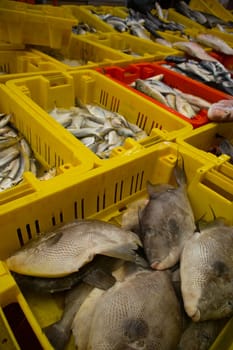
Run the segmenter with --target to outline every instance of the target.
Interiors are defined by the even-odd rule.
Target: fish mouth
[[[155,261],[150,265],[152,269],[156,269],[155,270],[159,269],[159,267],[160,261],[157,260]]]
[[[194,314],[190,316],[194,322],[196,322],[200,321],[201,315],[200,311],[198,308]]]

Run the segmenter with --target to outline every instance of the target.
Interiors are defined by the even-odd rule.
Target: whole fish
[[[214,35],[210,34],[198,34],[195,39],[200,43],[212,48],[216,51],[221,52],[227,55],[233,55],[233,49],[222,39]]]
[[[142,139],[148,136],[147,133],[136,125],[127,121],[125,117],[121,115],[94,104],[89,104],[83,105],[79,101],[80,107],[70,107],[69,109],[54,107],[49,113],[55,120],[65,127],[71,134],[77,138],[99,157],[103,159],[109,158],[113,149],[123,145],[126,138],[131,137],[136,140]]]
[[[185,244],[181,256],[180,266],[181,280],[181,287],[185,310],[189,317],[194,321],[200,321],[218,319],[231,316],[233,312],[233,226],[227,226],[220,220],[216,220],[194,234]]]
[[[83,282],[87,283],[95,287],[102,289],[107,289],[115,283],[115,279],[112,275],[112,270],[119,265],[120,266],[121,262],[114,258],[102,255],[97,255],[92,261],[88,263],[83,266],[76,272],[74,272],[63,277],[54,277],[50,278],[42,277],[37,277],[26,275],[19,274],[12,271],[12,274],[18,285],[23,292],[29,290],[35,293],[52,294],[60,292],[65,291],[71,290],[74,286]]]
[[[137,271],[121,282],[116,282],[114,286],[101,295],[96,302],[93,314],[91,318],[91,323],[88,341],[88,346],[80,349],[110,350],[117,349],[150,349],[173,350],[177,345],[180,338],[182,325],[180,307],[169,276],[166,272],[145,270],[143,271]],[[78,343],[80,336],[76,338]]]
[[[231,99],[227,100],[221,100],[217,102],[212,104],[208,110],[208,111],[207,115],[210,120],[216,122],[232,122],[233,120],[233,100],[229,100]]]
[[[210,56],[203,48],[203,47],[198,44],[199,43],[188,41],[173,42],[173,47],[181,50],[189,54],[190,56],[195,57],[201,60],[213,61],[217,61],[214,57]]]
[[[149,202],[140,214],[140,236],[143,243],[143,247],[148,260],[152,268],[160,270],[166,269],[172,267],[179,261],[181,252],[186,241],[191,238],[195,230],[195,225],[193,213],[186,191],[186,183],[184,171],[177,161],[175,169],[176,180],[179,186],[178,187],[168,184],[160,184],[153,186],[148,183]]]
[[[9,257],[6,261],[8,268],[12,271],[26,275],[42,277],[62,277],[77,271],[87,263],[93,260],[95,256],[99,254],[120,258],[131,261],[136,261],[136,250],[141,243],[137,235],[130,231],[126,231],[112,224],[98,220],[83,220],[76,221],[62,225],[56,229],[40,235],[39,237],[30,241],[24,246]]]
[[[190,119],[194,117],[196,114],[195,110],[192,107],[187,101],[185,98],[184,98],[179,94],[177,94],[176,97],[175,101],[176,105],[176,109],[177,111],[185,116]]]
[[[148,82],[144,80],[140,79],[136,79],[135,84],[135,88],[140,91],[153,98],[163,104],[168,105],[168,104],[165,98],[159,91],[156,87],[154,87]]]
[[[212,320],[200,322],[193,322],[191,321],[187,328],[183,333],[180,340],[177,350],[209,350],[211,346],[214,342],[221,330],[225,325],[228,319],[222,319],[220,320]]]

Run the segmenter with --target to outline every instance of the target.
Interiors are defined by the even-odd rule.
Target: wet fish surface
[[[149,202],[140,214],[140,236],[143,243],[143,247],[148,260],[152,268],[160,270],[166,269],[172,267],[179,261],[181,252],[186,241],[191,238],[195,230],[195,225],[193,212],[186,192],[186,184],[184,170],[177,162],[175,170],[178,187],[173,186],[169,184],[161,184],[153,186],[148,183]]]
[[[137,248],[141,243],[137,235],[130,231],[126,231],[112,224],[97,220],[81,220],[65,224],[52,231],[42,234],[37,238],[30,241],[24,246],[9,257],[6,261],[8,268],[12,271],[26,275],[42,277],[62,277],[77,271],[88,262],[92,261],[97,254],[105,255],[131,261],[135,261]]]
[[[233,120],[233,100],[229,100],[221,100],[217,102],[212,104],[209,109],[207,115],[210,120],[216,122],[232,122]]]
[[[140,271],[133,274],[122,282],[118,282],[111,288],[101,295],[96,304],[91,324],[87,347],[82,349],[108,350],[121,349],[154,349],[159,348],[165,350],[174,349],[178,343],[181,333],[181,317],[179,304],[170,279],[165,272],[159,271]],[[166,299],[164,299],[164,293],[166,293]]]
[[[81,107],[75,107],[73,106],[68,109],[55,107],[48,112],[55,120],[63,126],[74,136],[78,139],[101,159],[105,159],[109,158],[113,149],[123,145],[126,138],[130,137],[136,140],[140,140],[148,136],[146,132],[135,124],[131,123],[123,116],[117,112],[113,112],[94,104],[87,104]]]
[[[233,305],[232,301],[233,295],[233,256],[232,252],[233,234],[233,230],[232,226],[226,226],[221,220],[216,220],[209,224],[199,232],[197,232],[186,242],[181,255],[180,267],[181,279],[181,287],[185,310],[189,317],[194,321],[201,321],[217,319],[231,316],[233,313]]]
[[[46,170],[42,176],[42,166],[37,160],[30,145],[26,139],[11,123],[12,114],[4,114],[0,114],[0,193],[6,190],[14,187],[22,182],[23,180],[24,173],[28,171],[32,172],[39,180],[45,180],[55,176],[56,174],[56,168],[52,175],[52,169]]]

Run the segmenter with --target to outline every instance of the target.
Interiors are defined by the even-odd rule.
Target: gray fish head
[[[192,316],[193,321],[201,321],[215,319],[221,319],[225,317],[229,317],[233,315],[233,296],[232,285],[230,288],[227,285],[224,290],[220,287],[217,292],[210,287],[210,293],[208,293],[204,296],[202,296],[198,303],[198,307],[196,313]]]
[[[230,267],[225,264],[224,262],[216,260],[211,266],[211,271],[212,271],[209,275],[209,280],[205,288],[202,289],[200,296],[196,303],[196,312],[194,307],[193,309],[194,313],[190,315],[193,321],[202,321],[214,319],[221,319],[225,317],[229,317],[233,315],[233,280],[232,275],[230,271]]]

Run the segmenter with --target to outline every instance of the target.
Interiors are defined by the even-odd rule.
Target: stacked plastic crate
[[[0,250],[0,340],[6,349],[23,349],[34,343],[33,349],[53,349],[41,329],[60,318],[62,301],[52,297],[36,298],[31,295],[23,296],[3,260],[10,254],[41,233],[75,219],[94,218],[120,225],[122,214],[133,201],[147,197],[147,183],[174,183],[173,170],[180,154],[183,159],[187,178],[187,189],[196,219],[202,217],[208,221],[212,220],[212,208],[217,216],[222,216],[232,225],[233,174],[229,156],[211,156],[208,151],[216,132],[232,140],[231,124],[221,125],[209,122],[204,111],[190,120],[173,110],[137,92],[129,85],[137,79],[143,79],[162,73],[166,82],[171,86],[207,99],[211,103],[233,97],[162,68],[159,62],[169,55],[183,55],[176,50],[162,47],[156,43],[118,32],[89,12],[94,6],[64,6],[56,8],[48,5],[34,6],[8,1],[0,1],[0,16],[6,21],[0,27],[0,38],[8,43],[2,43],[4,50],[0,51],[0,64],[3,74],[0,78],[0,113],[11,114],[11,123],[28,141],[36,158],[41,164],[43,172],[55,167],[56,175],[42,182],[30,171],[25,172],[22,183],[0,193],[0,212],[2,235]],[[124,116],[129,123],[135,124],[147,134],[141,141],[128,137],[122,145],[114,148],[109,158],[103,160],[50,116],[49,111],[55,106],[67,109],[75,105],[78,100],[81,105],[93,104]],[[40,50],[39,46],[57,50],[64,58],[85,60],[86,64],[73,68]],[[72,33],[72,28],[82,22],[95,26],[97,33],[83,36]],[[212,348],[220,349],[224,341],[224,349],[230,349],[231,338],[229,331],[232,319]],[[125,8],[102,7],[102,9],[123,17],[128,13]],[[129,47],[140,56],[133,57],[121,52]],[[19,324],[26,319],[28,324],[24,327],[27,337],[23,336]],[[18,322],[12,323],[12,315],[18,313]],[[72,339],[66,349],[74,349]],[[28,48],[28,44],[37,46]]]

